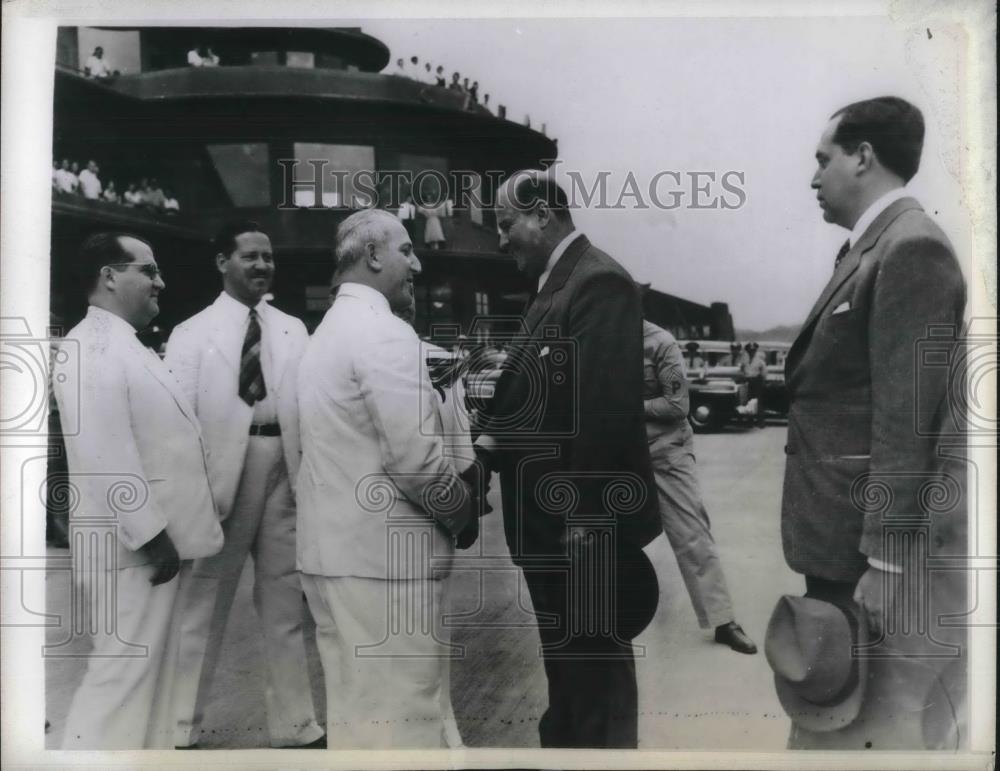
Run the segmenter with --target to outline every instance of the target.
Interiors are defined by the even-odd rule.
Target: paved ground
[[[755,657],[738,654],[712,642],[710,633],[700,631],[667,540],[661,536],[647,548],[658,574],[662,597],[655,620],[635,642],[645,649],[637,664],[642,749],[783,750],[789,724],[775,698],[770,671],[763,654],[763,633],[776,598],[783,593],[801,593],[802,581],[785,566],[779,541],[779,512],[785,426],[774,422],[766,430],[740,429],[696,437],[699,471],[707,505],[740,622],[762,649]],[[490,566],[486,571],[457,571],[451,579],[452,610],[469,614],[451,636],[466,652],[452,664],[451,689],[455,713],[465,743],[471,747],[537,747],[537,723],[545,705],[545,682],[531,616],[517,606],[518,591],[528,598],[507,556],[498,512],[484,519],[483,558]],[[227,633],[201,744],[206,747],[235,748],[267,746],[263,697],[264,686],[262,644],[250,598],[250,570],[244,574]],[[47,746],[58,747],[70,696],[82,677],[85,659],[47,660],[47,715],[52,724]],[[69,598],[68,571],[52,570],[47,577],[48,611],[65,619]],[[320,663],[309,639],[314,699],[321,714],[325,710]],[[52,627],[47,631],[50,645],[69,637],[66,627]],[[52,557],[65,558],[66,550],[51,550]]]

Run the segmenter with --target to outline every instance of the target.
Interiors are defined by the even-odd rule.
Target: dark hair
[[[854,153],[862,142],[868,142],[872,147],[880,163],[907,182],[916,174],[919,166],[925,131],[924,120],[921,112],[917,107],[898,97],[881,97],[850,104],[835,112],[830,118],[841,117],[834,134],[832,141],[849,153]]]
[[[533,209],[538,201],[544,203],[557,219],[564,221],[571,221],[568,201],[565,191],[549,176],[543,172],[530,172],[528,173],[519,173],[520,179],[516,181],[511,191],[512,195],[512,203],[515,208],[526,210]]]
[[[134,262],[134,256],[126,250],[121,241],[122,238],[132,238],[144,243],[152,248],[148,241],[131,233],[116,231],[96,232],[86,238],[81,246],[77,261],[78,277],[84,293],[89,295],[97,286],[101,269],[105,266]]]
[[[235,239],[241,234],[249,232],[260,232],[259,223],[248,219],[229,222],[220,230],[212,242],[216,252],[229,256],[237,247]]]

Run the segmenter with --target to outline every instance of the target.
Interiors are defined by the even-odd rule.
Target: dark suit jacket
[[[524,336],[512,346],[482,430],[498,440],[505,531],[513,561],[521,565],[567,554],[567,524],[593,525],[595,529],[615,529],[618,544],[645,545],[659,533],[660,526],[643,416],[643,343],[641,303],[632,279],[625,269],[581,235],[568,246],[526,314]]]
[[[787,457],[782,506],[782,536],[787,563],[798,572],[832,580],[855,581],[867,569],[867,556],[900,564],[901,552],[886,553],[884,535],[890,530],[903,541],[918,533],[932,554],[965,554],[964,466],[949,461],[941,447],[941,436],[955,436],[956,388],[949,381],[949,363],[938,354],[928,357],[922,351],[935,345],[929,325],[950,325],[950,334],[959,335],[966,295],[963,279],[949,240],[913,198],[904,198],[890,205],[852,246],[810,313],[785,362],[790,402]]]

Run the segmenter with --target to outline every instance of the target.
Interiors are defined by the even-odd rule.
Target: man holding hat
[[[538,292],[527,309],[522,337],[512,346],[477,439],[478,455],[500,475],[505,535],[514,563],[521,568],[537,618],[550,702],[538,725],[541,747],[635,748],[638,742],[636,669],[631,642],[655,613],[658,596],[655,572],[641,549],[660,533],[655,489],[644,427],[642,392],[642,322],[640,297],[629,273],[575,229],[564,190],[541,171],[516,172],[498,192],[497,219],[500,251],[511,254]]]
[[[833,266],[833,275],[805,322],[785,361],[790,403],[781,527],[785,558],[792,569],[805,575],[806,598],[783,598],[773,616],[765,645],[782,701],[794,721],[789,747],[835,749],[956,749],[964,739],[965,635],[960,618],[966,611],[964,556],[967,552],[965,501],[964,438],[956,422],[956,384],[965,382],[948,364],[963,360],[953,343],[934,360],[917,355],[936,328],[955,336],[962,323],[966,288],[949,239],[902,188],[917,172],[925,129],[920,110],[899,98],[885,97],[852,104],[834,113],[816,148],[818,167],[812,182],[826,220],[851,231]]]

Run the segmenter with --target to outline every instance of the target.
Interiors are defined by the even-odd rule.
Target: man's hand
[[[176,576],[180,568],[180,559],[177,551],[165,528],[140,548],[149,558],[154,572],[150,579],[150,583],[155,586],[168,582]]]
[[[856,586],[853,598],[861,609],[863,619],[867,621],[869,632],[872,638],[877,639],[881,637],[885,628],[885,618],[889,615],[897,612],[902,574],[884,571],[874,567],[869,567]]]
[[[476,504],[474,508],[475,513],[480,516],[485,513],[489,513],[493,510],[486,501],[487,496],[490,490],[491,470],[485,464],[477,451],[477,459],[458,476],[469,485],[471,494]]]

